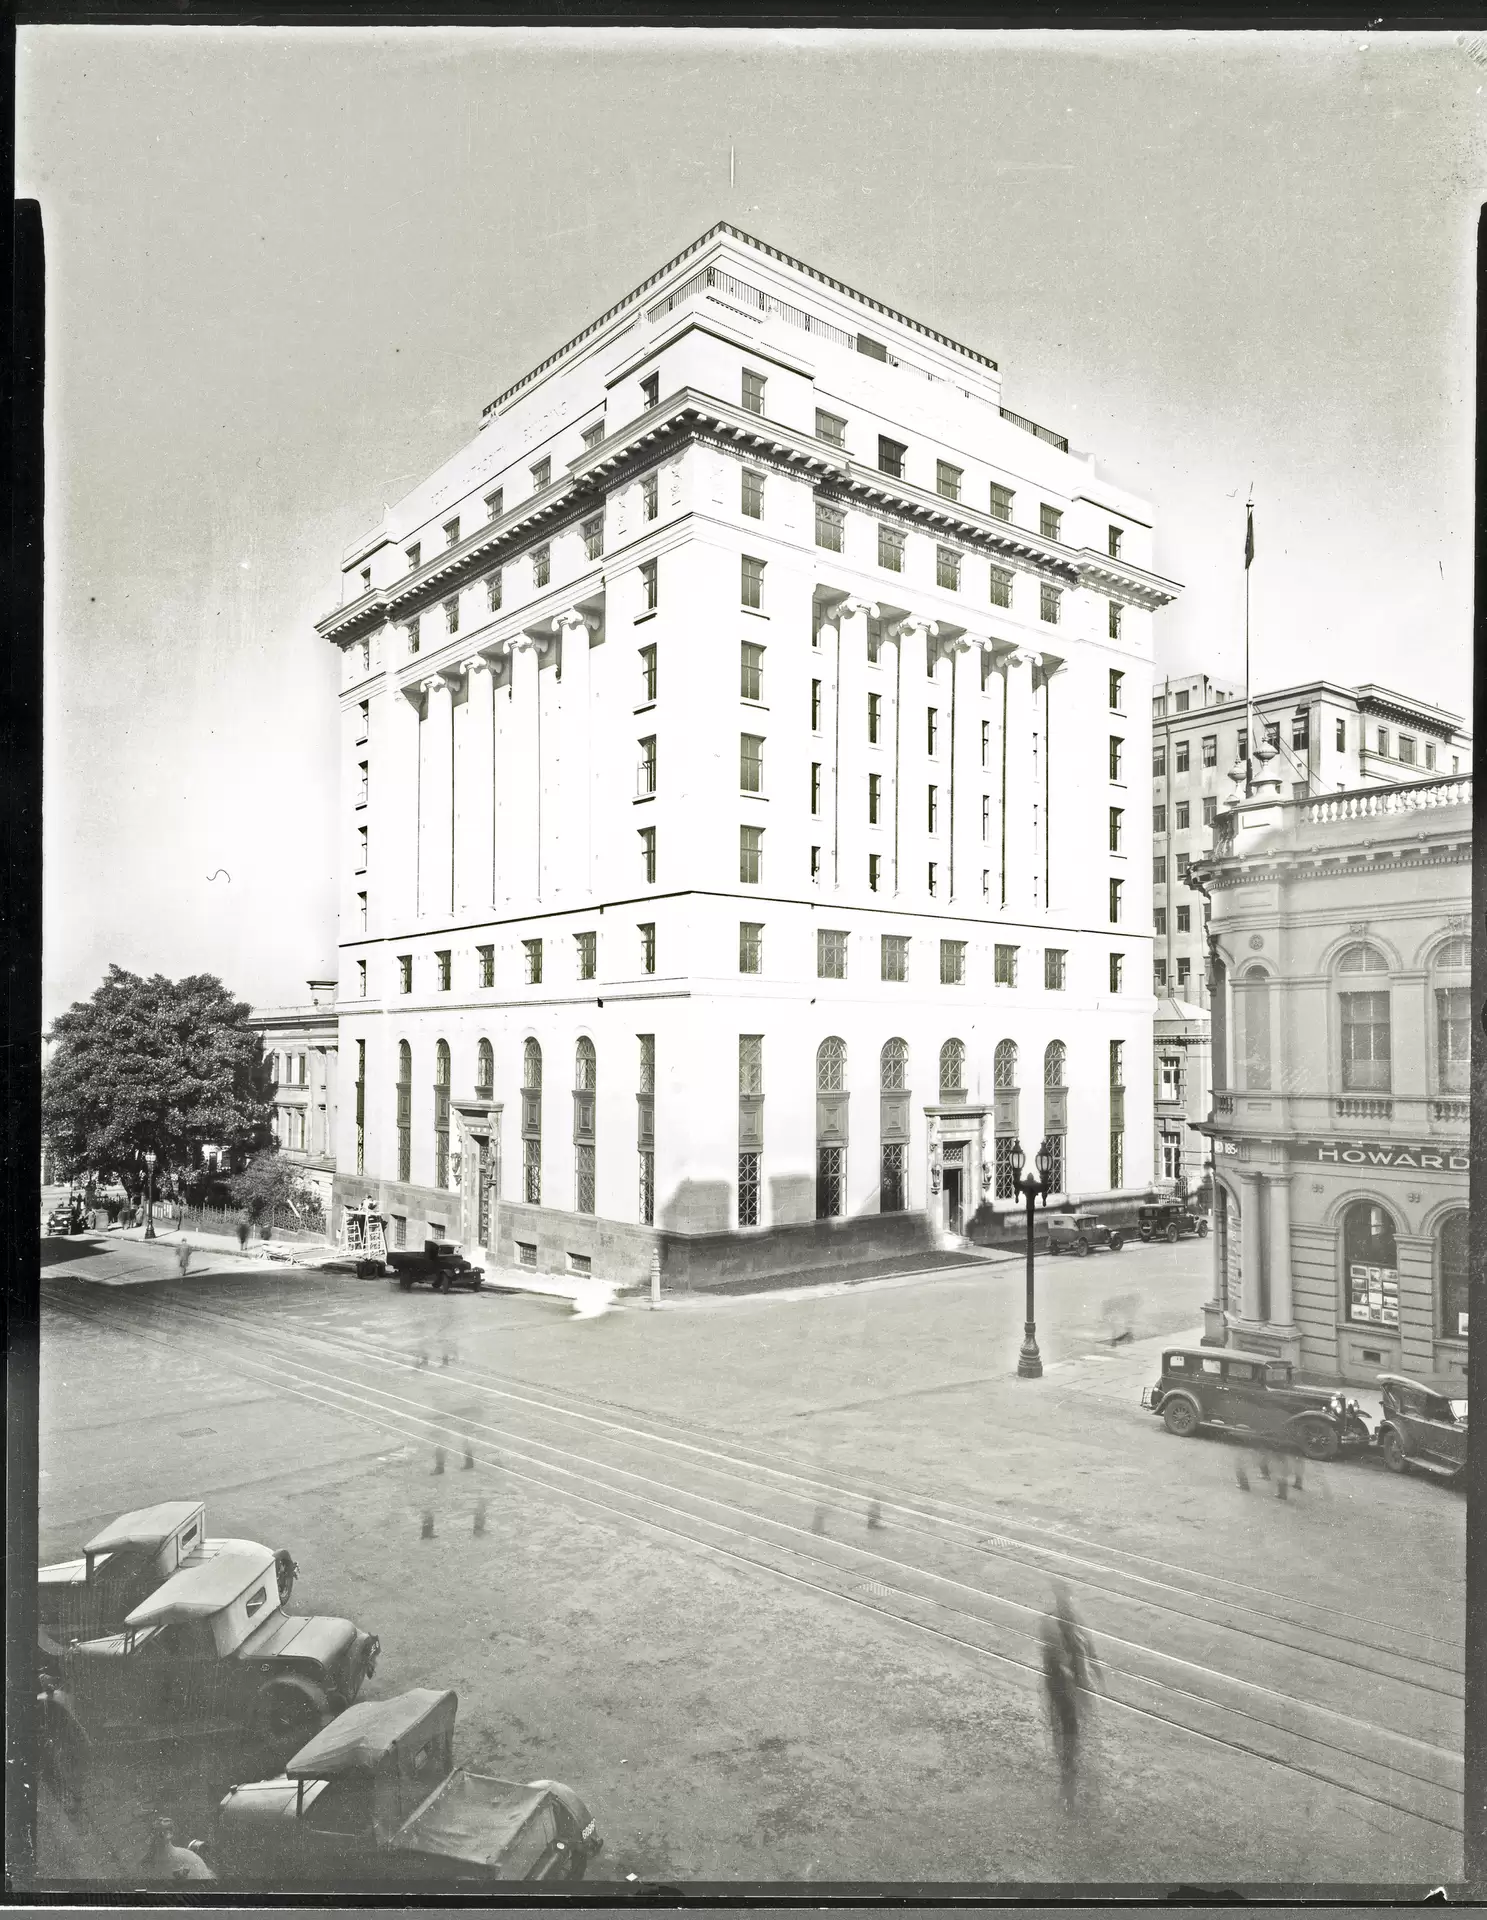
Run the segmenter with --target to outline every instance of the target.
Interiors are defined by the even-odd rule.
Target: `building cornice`
[[[825,442],[685,387],[573,462],[565,475],[392,584],[372,589],[315,622],[318,634],[341,646],[390,623],[417,615],[594,511],[615,484],[698,441],[709,442],[809,482],[829,500],[900,515],[917,530],[942,534],[962,545],[1072,587],[1088,585],[1105,596],[1145,608],[1169,604],[1182,589],[1179,584],[1087,549],[1074,549],[852,461]]]

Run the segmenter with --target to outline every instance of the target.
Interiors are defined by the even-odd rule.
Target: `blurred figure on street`
[[[1060,1770],[1065,1805],[1072,1807],[1077,1786],[1081,1729],[1093,1683],[1100,1672],[1098,1659],[1075,1613],[1065,1583],[1054,1582],[1052,1607],[1044,1614],[1040,1633],[1045,1691],[1053,1743]]]

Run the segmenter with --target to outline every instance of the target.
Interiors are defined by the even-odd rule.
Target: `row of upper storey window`
[[[1429,772],[1440,771],[1437,743],[1400,732],[1392,734],[1387,727],[1375,727],[1371,739],[1366,727],[1360,730],[1359,749]],[[1265,742],[1274,749],[1283,750],[1283,738],[1288,737],[1291,754],[1309,754],[1312,742],[1310,713],[1303,711],[1291,715],[1288,736],[1283,736],[1283,723],[1279,720],[1262,721]],[[1202,767],[1213,768],[1219,764],[1219,734],[1214,732],[1195,737]],[[1173,772],[1181,774],[1191,771],[1194,738],[1171,742]],[[1336,717],[1333,724],[1334,751],[1345,753],[1348,749],[1348,730],[1346,718]],[[1153,749],[1153,773],[1157,778],[1167,774],[1167,742],[1156,742]],[[1235,729],[1234,761],[1243,761],[1249,753],[1249,730]],[[1450,755],[1450,773],[1460,773],[1460,755]],[[1159,696],[1155,704],[1159,709],[1165,706],[1165,696]]]
[[[1169,832],[1169,816],[1171,821],[1171,831],[1182,832],[1190,830],[1192,823],[1192,803],[1187,800],[1174,802],[1170,810],[1166,802],[1154,805],[1152,811],[1153,833],[1160,835]],[[1210,795],[1199,798],[1201,826],[1212,827],[1216,820],[1217,796]]]

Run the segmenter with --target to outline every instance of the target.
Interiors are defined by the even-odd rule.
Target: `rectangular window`
[[[965,963],[967,942],[942,939],[939,944],[940,960],[940,984],[964,984],[966,975]],[[1012,969],[1015,980],[1015,949],[1007,949],[1012,955]]]
[[[637,790],[640,795],[653,795],[657,790],[658,768],[658,753],[657,736],[645,736],[638,741],[641,756],[638,771]]]
[[[493,522],[502,516],[504,509],[504,488],[497,488],[483,498],[488,522]]]
[[[812,679],[810,689],[810,725],[813,732],[820,732],[822,712],[822,680]]]
[[[1108,745],[1108,777],[1113,782],[1119,782],[1122,777],[1122,756],[1123,742],[1121,738],[1116,736],[1109,736]]]
[[[1123,704],[1123,683],[1125,675],[1123,671],[1111,669],[1108,673],[1108,705],[1111,711],[1121,711]]]
[[[869,617],[866,642],[866,656],[869,664],[878,664],[883,635],[883,621],[877,617]]]
[[[460,620],[460,605],[458,597],[454,596],[445,602],[443,608],[446,624],[446,630],[450,635],[459,632]]]
[[[1176,857],[1176,874],[1179,882],[1185,881],[1190,870],[1191,856],[1184,852],[1179,852]]]
[[[765,411],[765,397],[766,381],[763,376],[750,369],[744,369],[742,373],[741,392],[741,403],[744,410],[762,416]]]
[[[1237,760],[1248,760],[1248,733],[1242,729],[1237,735]]]
[[[819,845],[812,845],[809,850],[809,873],[810,881],[814,884],[819,882],[821,867],[821,849]]]
[[[602,444],[605,437],[605,424],[602,420],[594,423],[582,430],[581,440],[585,451],[592,451]]]
[[[990,516],[1009,523],[1013,516],[1014,491],[997,483],[990,483]]]
[[[877,557],[879,566],[896,573],[903,572],[905,539],[903,534],[879,522],[877,530]]]
[[[870,825],[880,824],[881,812],[881,775],[871,772],[868,777],[867,799],[868,803],[868,820]]]
[[[1340,994],[1343,1086],[1346,1091],[1388,1093],[1391,1084],[1390,995],[1386,992]]]
[[[740,735],[740,791],[751,793],[762,793],[762,752],[764,744],[763,737],[745,733]]]
[[[590,931],[577,933],[575,937],[578,977],[581,981],[595,979],[597,969],[597,933]]]
[[[847,933],[841,930],[817,929],[817,976],[824,979],[845,979],[847,975]]]
[[[1153,805],[1153,832],[1157,834],[1165,834],[1167,823],[1167,807],[1163,804]]]
[[[983,843],[989,842],[991,827],[991,795],[983,795],[981,802],[981,836]]]
[[[1123,881],[1113,878],[1108,881],[1108,899],[1109,919],[1111,924],[1120,924],[1122,914]]]
[[[488,610],[493,612],[501,609],[503,602],[503,577],[501,569],[497,569],[486,579]]]
[[[659,510],[659,479],[657,474],[653,473],[644,477],[640,483],[643,521],[648,523],[657,519]]]
[[[839,554],[844,550],[845,513],[818,501],[815,508],[815,543],[822,548]]]
[[[586,560],[596,560],[604,555],[604,521],[603,514],[594,516],[582,523],[581,530]]]
[[[927,890],[931,897],[937,897],[938,889],[938,862],[930,861],[927,866]]]
[[[818,439],[840,450],[845,450],[845,437],[847,422],[842,418],[818,408],[815,413],[815,432]]]
[[[745,826],[740,828],[740,882],[744,884],[757,885],[761,883],[763,829]]]
[[[1108,834],[1109,852],[1119,852],[1121,848],[1123,821],[1123,809],[1112,807],[1108,809]]]
[[[880,740],[881,720],[881,697],[875,693],[869,693],[867,697],[868,707],[868,740],[870,744],[878,744]]]
[[[932,784],[927,787],[927,829],[930,834],[938,833],[938,787]]]
[[[643,871],[645,883],[652,886],[656,883],[657,861],[656,828],[648,827],[638,831],[642,843]]]
[[[643,410],[648,410],[659,404],[659,372],[654,372],[642,378],[639,383]]]
[[[994,949],[994,985],[1014,987],[1017,983],[1017,964],[1018,948],[1012,945],[997,944]]]
[[[1122,528],[1109,524],[1107,537],[1108,543],[1108,555],[1112,558],[1121,558],[1122,534]]]
[[[369,831],[367,826],[363,825],[357,828],[356,867],[355,872],[362,873],[367,872],[369,847]]]
[[[1190,707],[1191,690],[1185,689],[1176,693],[1174,697],[1174,711],[1179,714],[1188,712]]]
[[[882,981],[903,983],[908,980],[908,974],[910,941],[908,936],[884,934],[880,938],[880,973]]]
[[[1013,603],[1013,572],[993,564],[990,569],[990,603],[994,606],[1011,609]]]
[[[403,994],[410,994],[412,990],[412,955],[402,955],[398,957],[399,979],[399,991]]]
[[[446,992],[450,990],[452,979],[452,955],[450,950],[437,950],[435,956],[439,991]]]
[[[926,712],[926,753],[933,758],[937,752],[938,726],[938,710],[930,707]]]
[[[1154,777],[1162,777],[1166,775],[1167,756],[1165,743],[1154,745],[1152,767]]]
[[[407,1247],[407,1216],[395,1215],[392,1220],[393,1232],[393,1245],[395,1249],[401,1250]],[[407,1178],[406,1172],[400,1172],[400,1178]]]
[[[870,891],[876,892],[880,889],[881,873],[881,856],[875,853],[868,855],[868,883]]]
[[[757,975],[762,973],[762,946],[763,924],[742,922],[739,927],[739,973]]]
[[[738,1194],[737,1223],[740,1228],[757,1227],[760,1222],[760,1169],[761,1155],[757,1152],[740,1152],[738,1159]]]
[[[878,438],[878,469],[893,478],[902,479],[904,475],[904,460],[907,450],[906,446],[880,434]]]
[[[1119,952],[1111,952],[1108,957],[1108,968],[1109,990],[1111,994],[1119,994],[1123,987],[1123,972],[1124,954]]]
[[[1167,873],[1167,860],[1165,855],[1159,855],[1153,857],[1153,884],[1157,886],[1165,886]]]
[[[953,549],[937,546],[936,571],[937,586],[958,592],[961,582],[961,555]]]
[[[763,1035],[742,1033],[739,1037],[739,1080],[738,1089],[741,1097],[756,1098],[763,1096],[762,1074]]]
[[[1414,738],[1401,734],[1398,740],[1398,758],[1401,763],[1408,765],[1416,765],[1416,742]]]
[[[1190,957],[1178,957],[1176,964],[1176,983],[1178,987],[1188,985],[1190,981],[1191,966]]]
[[[494,987],[494,954],[495,950],[493,945],[482,945],[477,948],[480,985],[483,989]]]
[[[1175,772],[1179,774],[1186,774],[1190,769],[1190,743],[1186,740],[1182,740],[1175,743],[1174,750],[1174,764]]]
[[[654,703],[657,697],[658,687],[658,649],[654,643],[638,649],[642,671],[642,684],[643,704]]]
[[[366,742],[369,736],[369,701],[358,702],[357,713],[357,730],[355,738],[357,744]]]
[[[1061,541],[1062,512],[1043,502],[1040,506],[1040,533],[1043,538],[1056,542]]]
[[[1346,724],[1344,719],[1338,718],[1335,723],[1335,750],[1339,752],[1346,752]]]
[[[1107,634],[1110,639],[1119,639],[1121,635],[1122,607],[1117,603],[1112,601],[1108,603],[1107,626]]]
[[[1043,621],[1052,624],[1058,624],[1060,620],[1061,602],[1062,595],[1059,589],[1046,583],[1040,583],[1040,616]]]
[[[356,964],[357,971],[358,998],[367,998],[367,982],[368,978],[367,963],[365,959],[359,959]]]
[[[460,520],[457,516],[443,524],[443,533],[446,549],[451,549],[459,544],[460,536]]]
[[[545,545],[534,550],[532,556],[533,583],[536,588],[544,588],[550,583],[550,548]]]
[[[658,604],[658,563],[655,559],[640,563],[639,571],[642,588],[643,607],[644,611],[654,611]]]
[[[637,928],[640,938],[640,955],[642,972],[648,975],[654,974],[656,970],[656,923],[640,923]]]
[[[1191,928],[1191,905],[1179,905],[1176,910],[1176,932],[1181,933],[1189,932]]]
[[[539,939],[523,939],[525,982],[532,985],[541,984],[543,979],[543,941]]]
[[[405,554],[409,573],[416,572],[421,564],[421,546],[420,542],[415,542],[406,547]]]
[[[1471,1000],[1469,988],[1436,988],[1437,1090],[1442,1093],[1466,1093],[1469,1089],[1471,1022]]]
[[[1154,959],[1154,986],[1158,992],[1165,990],[1167,983],[1167,962],[1163,959]]]
[[[961,469],[943,460],[936,460],[936,490],[940,496],[958,502],[961,498],[961,492],[963,473]]]
[[[766,563],[761,559],[745,555],[741,559],[741,604],[747,608],[758,610],[762,608],[762,583]]]
[[[758,472],[746,469],[741,472],[741,511],[744,516],[759,519],[763,519],[764,499],[764,475]]]
[[[551,484],[551,456],[545,456],[532,465],[530,472],[534,494],[540,492]]]
[[[980,724],[980,739],[981,765],[983,769],[989,767],[990,743],[990,723],[983,719]]]
[[[762,646],[746,642],[741,644],[741,671],[740,690],[742,699],[758,702],[762,700],[762,666],[764,650]]]
[[[1201,760],[1204,767],[1216,767],[1217,755],[1217,735],[1210,734],[1202,737],[1201,744]]]
[[[1158,935],[1165,935],[1167,928],[1167,911],[1165,907],[1156,907],[1153,912],[1153,920],[1154,932]]]
[[[1124,1176],[1124,1131],[1112,1130],[1110,1137],[1109,1180],[1112,1190],[1123,1186]]]
[[[1427,770],[1432,771],[1436,769],[1436,758],[1437,750],[1434,742],[1426,742],[1424,748],[1424,765]]]
[[[810,763],[809,791],[810,811],[813,816],[819,816],[821,809],[822,785],[822,763]]]
[[[1177,831],[1183,831],[1188,829],[1190,825],[1190,801],[1182,801],[1175,804],[1175,827]]]
[[[1201,810],[1202,824],[1206,827],[1214,826],[1216,819],[1216,796],[1207,796],[1202,799]]]
[[[410,656],[418,654],[421,646],[421,621],[419,616],[411,616],[407,623],[405,630],[406,634],[407,650]]]
[[[1045,991],[1062,991],[1066,988],[1067,950],[1050,948],[1045,950]]]

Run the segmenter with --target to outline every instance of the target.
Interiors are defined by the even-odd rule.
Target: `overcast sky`
[[[1254,483],[1258,552],[1253,577],[1254,684],[1373,679],[1466,713],[1470,695],[1472,251],[1483,184],[1487,39],[1346,35],[910,35],[23,28],[18,40],[17,192],[41,200],[48,254],[45,1008],[48,1016],[94,987],[110,960],[143,971],[212,971],[259,1005],[305,999],[305,977],[334,968],[335,657],[311,624],[335,601],[341,548],[477,429],[482,404],[721,217],[998,359],[1007,405],[1055,428],[1156,505],[1156,565],[1187,591],[1157,622],[1158,669],[1243,677],[1243,498]]]

